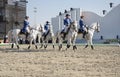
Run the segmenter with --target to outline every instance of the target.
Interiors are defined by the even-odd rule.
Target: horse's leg
[[[38,50],[37,44],[35,39],[33,40],[34,42],[36,50],[37,48]]]
[[[44,40],[42,36],[40,39],[41,46],[39,47],[42,48],[44,43]]]
[[[15,47],[14,46],[14,42],[15,42],[13,38],[12,37],[11,42],[12,43],[11,48]]]
[[[44,49],[48,48],[47,47],[47,42],[49,41],[45,40],[44,43]]]
[[[54,47],[55,41],[55,37],[52,37],[52,39],[53,49],[55,49],[55,45]]]
[[[30,43],[29,44],[28,49],[30,49],[32,44],[33,39],[30,39]]]
[[[12,43],[11,48],[15,47],[14,46],[14,43]]]
[[[75,36],[74,34],[73,43],[73,50],[77,49],[76,45],[75,44],[76,39],[77,35],[77,32]]]
[[[87,40],[87,45],[84,47],[87,48],[89,44],[89,40]]]
[[[76,49],[77,50],[76,44],[75,46],[74,44],[73,49],[74,51]]]
[[[92,37],[90,40],[91,49],[93,50],[94,48],[92,41]]]
[[[18,38],[18,36],[16,36],[15,42],[18,49],[19,49]]]
[[[62,48],[62,37],[61,39],[59,35],[59,52]]]
[[[62,44],[60,44],[59,47],[59,52],[61,50],[62,46]]]
[[[67,41],[68,39],[67,44],[66,51],[69,47],[70,48],[71,43],[71,39],[72,35],[71,38],[68,33]]]
[[[41,47],[40,48],[44,47],[43,46],[43,43],[41,43]]]

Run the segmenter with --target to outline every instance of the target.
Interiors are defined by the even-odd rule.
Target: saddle
[[[21,34],[22,36],[22,34],[26,36],[26,40],[27,38],[30,33],[26,32],[22,32],[24,31],[21,29],[19,34]]]
[[[81,30],[83,29],[78,29],[78,34],[83,34],[83,38],[85,38],[85,35],[88,34],[88,29],[87,27],[87,31]]]
[[[82,29],[78,29],[78,34],[82,34],[83,32],[83,30]]]
[[[62,37],[64,41],[65,39],[65,38],[68,33],[70,29],[70,26],[65,33],[63,29],[60,34],[64,34],[63,35]]]
[[[22,32],[24,31],[21,29],[19,34],[23,34],[26,35],[26,32]]]

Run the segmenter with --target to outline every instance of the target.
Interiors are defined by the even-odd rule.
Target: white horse
[[[73,46],[73,50],[77,49],[75,42],[76,41],[77,33],[77,22],[75,21],[73,21],[70,25],[68,29],[67,35],[66,36],[64,40],[63,37],[63,33],[61,33],[61,31],[56,34],[58,35],[56,35],[58,39],[59,45],[59,50],[61,50],[62,46],[62,42],[66,40],[67,40],[67,44],[66,51],[68,47],[69,48],[72,44]]]
[[[42,27],[43,26],[39,25],[35,28],[32,28],[30,31],[29,39],[28,39],[30,42],[28,48],[29,50],[32,45],[33,40],[36,48],[37,49],[38,49],[36,41],[36,40],[38,36],[38,43],[40,43],[40,39],[42,36]]]
[[[84,47],[87,48],[89,44],[90,43],[92,49],[94,49],[92,40],[93,38],[94,33],[95,31],[99,32],[100,30],[100,26],[98,22],[94,22],[96,23],[92,23],[88,29],[88,32],[85,36],[85,40],[87,41],[87,45]],[[78,38],[81,38],[82,39],[83,34],[82,33],[78,33]]]
[[[44,45],[45,50],[47,48],[48,44],[48,43],[51,39],[53,46],[54,49],[55,39],[55,38],[52,28],[52,26],[49,26],[49,29],[47,34],[46,37],[44,36],[43,35],[41,41],[42,39],[42,44],[40,48],[42,48]]]
[[[26,37],[26,35],[24,34],[20,34],[20,31],[22,30],[18,29],[15,29],[8,31],[8,32],[7,36],[8,34],[8,39],[9,43],[12,43],[11,48],[15,47],[14,46],[15,43],[17,47],[19,50],[19,45],[18,41],[19,37],[23,39],[27,38]],[[36,40],[37,35],[39,32],[37,29],[31,28],[30,32],[29,30],[29,35],[28,35],[30,42],[30,44],[28,48],[29,49],[31,45],[33,40]],[[35,46],[37,49],[36,41],[34,41]],[[39,27],[40,27],[40,26],[39,25]]]

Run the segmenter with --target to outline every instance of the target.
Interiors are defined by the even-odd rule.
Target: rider
[[[29,20],[28,22],[29,17],[27,16],[25,16],[24,24],[22,30],[22,31],[26,36],[26,40],[27,38],[29,33],[28,29],[29,30],[30,25],[29,24]]]
[[[50,22],[48,21],[46,21],[46,24],[44,26],[44,31],[45,29],[44,35],[43,33],[44,39],[45,39],[49,31],[50,26]]]
[[[86,25],[84,23],[84,19],[83,21],[84,16],[80,16],[79,24],[80,26],[80,30],[83,34],[83,38],[85,38],[86,32],[87,34]]]
[[[66,18],[64,20],[64,25],[65,25],[63,30],[61,31],[64,32],[64,36],[63,39],[65,39],[67,32],[69,27],[72,22],[72,21],[69,14],[66,14]]]

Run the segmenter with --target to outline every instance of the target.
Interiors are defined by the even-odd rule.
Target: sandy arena
[[[11,49],[10,46],[0,46],[0,77],[120,77],[120,47],[114,46],[95,46],[95,49],[93,50],[89,47],[86,49],[85,50],[83,46],[77,46],[78,48],[76,52],[72,51],[72,48],[71,48],[66,51],[65,50],[65,46],[62,51],[58,51],[58,47],[56,46],[55,45],[55,50],[52,49],[52,46],[48,46],[48,47],[46,50],[42,49],[35,49],[34,46],[29,50],[27,49],[27,45],[20,45],[20,50],[16,49],[17,48]]]

